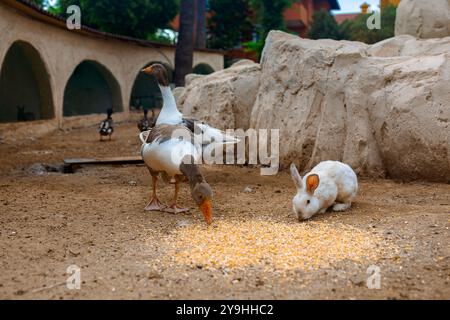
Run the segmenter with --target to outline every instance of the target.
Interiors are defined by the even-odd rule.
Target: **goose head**
[[[207,224],[210,225],[212,222],[212,201],[213,193],[211,188],[201,173],[197,165],[193,164],[193,162],[188,163],[184,161],[180,166],[180,170],[189,180],[191,190],[191,194],[193,199],[198,206],[204,217]]]
[[[209,184],[204,181],[195,184],[191,189],[192,198],[195,201],[203,215],[207,224],[210,225],[212,222],[212,190]]]
[[[156,63],[151,65],[150,66],[143,69],[142,72],[155,77],[159,85],[164,87],[168,87],[169,85],[168,74],[166,68],[161,64]]]

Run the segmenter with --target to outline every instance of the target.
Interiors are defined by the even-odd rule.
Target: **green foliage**
[[[51,12],[56,14],[56,12],[52,11],[54,9],[51,4],[52,4],[53,1],[49,0],[30,0],[28,1],[38,6]]]
[[[61,16],[66,17],[66,12],[68,7],[72,5],[78,5],[82,9],[80,2],[80,0],[57,0],[56,4],[55,5],[48,9],[52,10],[56,14]],[[82,24],[88,25],[88,22],[82,20]],[[84,18],[83,15],[83,9],[82,12],[82,19]]]
[[[259,56],[264,46],[264,41],[268,33],[272,30],[286,30],[283,17],[284,11],[292,4],[293,0],[210,0],[210,9],[213,14],[209,21],[209,46],[213,48],[224,49],[231,49],[243,43],[246,50],[256,52]],[[253,41],[249,41],[255,32],[257,35],[257,39]]]
[[[41,7],[45,7],[44,6],[46,2],[46,0],[30,0],[30,2]]]
[[[59,0],[56,10],[59,14],[65,16],[67,7],[71,5],[76,5],[80,6],[82,14],[82,23],[103,31],[133,37],[142,38],[146,38],[152,35],[160,28],[165,28],[178,12],[178,0]]]
[[[293,0],[251,0],[254,8],[258,14],[261,25],[261,33],[265,36],[272,30],[284,30],[286,29],[283,15],[284,11],[292,5]]]
[[[343,40],[350,40],[351,38],[353,22],[352,20],[346,20],[339,25],[340,38]]]
[[[329,12],[325,10],[314,12],[313,17],[313,21],[309,30],[308,37],[312,39],[320,39],[325,38],[337,40],[341,40],[341,32],[339,26],[334,18]]]
[[[59,15],[59,11],[57,7],[58,5],[57,3],[56,6],[52,6],[52,2],[54,1],[46,0],[28,0],[32,3],[44,9],[53,14],[58,15]]]
[[[392,6],[387,6],[382,9],[381,16],[381,29],[368,30],[367,21],[372,14],[360,14],[353,20],[346,20],[340,25],[337,24],[334,18],[330,13],[323,11],[314,13],[313,20],[308,36],[313,39],[319,39],[326,38],[338,40],[348,40],[364,42],[370,44],[378,42],[394,36],[396,12],[396,7]]]
[[[381,41],[394,36],[395,34],[395,29],[396,7],[392,6],[387,6],[382,9],[381,14],[381,29],[379,30],[375,29],[370,31],[367,27],[367,20],[371,14],[360,14],[354,21],[348,22],[345,26],[343,25],[341,26],[342,30],[342,34],[344,34],[348,40],[359,41],[371,44]]]
[[[245,51],[246,52],[252,53],[256,53],[259,60],[261,58],[262,52],[264,48],[265,43],[265,39],[262,39],[261,37],[261,39],[244,43]]]
[[[251,20],[251,15],[252,17],[248,0],[209,0],[210,11],[212,15],[208,22],[208,45],[212,48],[229,50],[239,45],[243,42],[251,39],[253,30],[253,26]]]
[[[256,53],[260,59],[264,46],[266,37],[271,30],[280,30],[285,31],[286,27],[284,22],[284,18],[283,14],[285,10],[291,6],[294,0],[250,0],[251,5],[256,15],[256,29],[258,36],[258,40],[245,43],[244,45],[247,51]]]
[[[166,44],[170,44],[175,45],[176,43],[176,39],[165,31],[166,30],[158,30],[158,32],[151,34],[147,36],[147,40]]]

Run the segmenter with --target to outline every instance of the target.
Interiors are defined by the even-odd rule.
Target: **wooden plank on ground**
[[[85,158],[65,159],[64,162],[65,164],[70,166],[75,165],[97,165],[120,164],[137,164],[144,163],[141,156],[131,156],[127,157],[123,157],[101,158]]]

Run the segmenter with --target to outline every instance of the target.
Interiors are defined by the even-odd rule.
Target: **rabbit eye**
[[[306,204],[309,205],[310,204],[310,200],[307,200]]]

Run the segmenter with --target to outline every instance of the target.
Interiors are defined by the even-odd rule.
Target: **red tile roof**
[[[334,15],[335,19],[338,24],[340,24],[347,20],[353,20],[361,13],[347,13],[345,14],[338,14]]]

